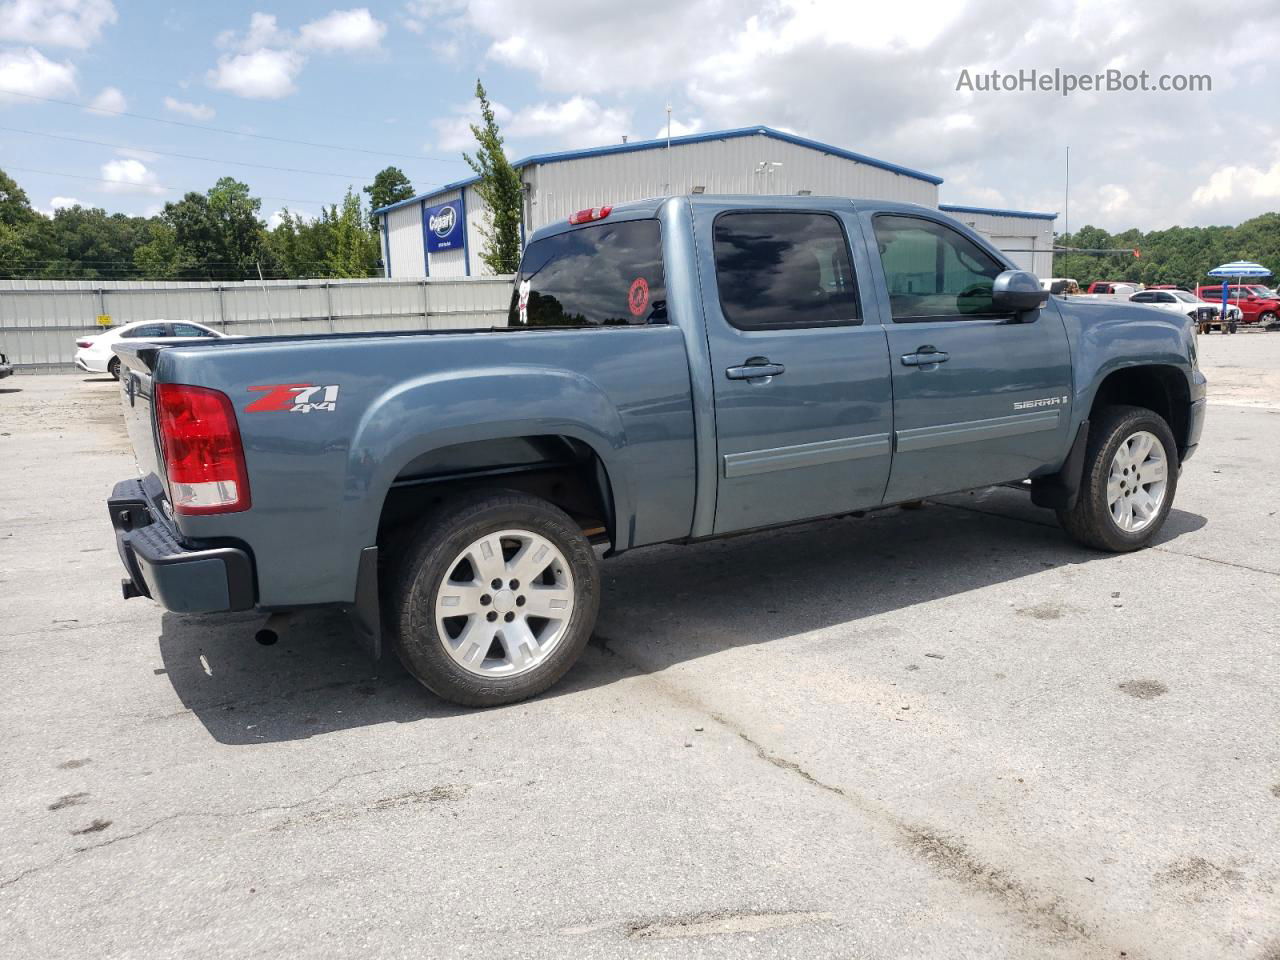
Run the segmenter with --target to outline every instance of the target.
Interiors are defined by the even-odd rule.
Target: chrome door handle
[[[924,366],[935,365],[949,360],[949,353],[937,350],[929,344],[918,348],[917,352],[902,355],[900,359],[903,365],[910,366]]]
[[[785,371],[785,366],[780,363],[774,363],[763,357],[752,357],[742,365],[727,368],[725,372],[728,379],[735,380],[748,380],[782,375]]]

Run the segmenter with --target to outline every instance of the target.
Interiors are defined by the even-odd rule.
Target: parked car
[[[1125,281],[1096,281],[1091,283],[1086,292],[1088,294],[1120,295],[1128,296],[1136,292],[1142,291],[1144,287],[1141,283]]]
[[[6,355],[0,352],[0,379],[3,379],[12,375],[14,371]]]
[[[76,341],[75,365],[82,371],[93,373],[108,373],[114,378],[119,379],[120,361],[112,351],[114,345],[122,340],[143,339],[153,343],[179,342],[194,339],[221,339],[226,335],[195,322],[155,320],[151,321],[137,321],[110,329],[103,334],[80,337]]]
[[[1232,284],[1228,286],[1230,304],[1239,308],[1242,312],[1242,324],[1260,324],[1268,330],[1280,329],[1280,298],[1273,296],[1275,292],[1264,286],[1249,284]],[[1211,303],[1222,304],[1222,283],[1210,285],[1200,285],[1195,292],[1203,299]]]
[[[1220,302],[1216,304],[1210,303],[1186,291],[1175,288],[1149,288],[1131,296],[1130,302],[1146,304],[1166,311],[1183,314],[1192,319],[1201,333],[1208,333],[1212,327],[1220,327],[1226,332],[1235,332],[1235,326],[1241,321],[1242,311],[1232,303],[1227,306],[1224,326]]]
[[[592,634],[602,587],[594,544],[613,556],[650,544],[693,541],[918,501],[924,497],[1028,479],[1032,501],[1053,509],[1071,536],[1094,549],[1129,552],[1149,544],[1169,515],[1181,467],[1199,443],[1206,401],[1188,319],[1122,302],[1053,297],[984,238],[934,209],[908,204],[812,197],[718,197],[699,194],[589,209],[532,234],[516,276],[506,328],[259,338],[167,345],[120,339],[123,408],[142,477],[119,482],[107,502],[130,595],[148,595],[174,611],[282,610],[323,604],[346,609],[367,649],[378,652],[384,636],[413,675],[441,697],[467,706],[509,703],[545,690],[569,669]]]

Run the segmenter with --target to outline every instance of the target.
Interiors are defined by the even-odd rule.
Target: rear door
[[[858,284],[866,269],[865,250],[849,247],[848,229],[857,222],[822,210],[778,209],[717,210],[711,207],[695,211],[701,280],[714,395],[718,477],[714,532],[722,533],[826,515],[878,504],[888,475],[890,458],[891,396],[885,337],[879,324],[863,324],[864,310]]]
[[[895,502],[1024,478],[1060,463],[1070,445],[1067,437],[1073,383],[1069,346],[1060,316],[1052,306],[1018,318],[996,314],[992,308],[992,283],[1006,265],[951,224],[927,216],[895,214],[874,214],[869,225],[878,247],[877,279],[885,285],[889,315],[885,320],[893,378],[895,455],[885,501]]]

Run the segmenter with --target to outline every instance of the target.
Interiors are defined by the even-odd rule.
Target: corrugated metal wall
[[[686,144],[673,144],[669,152],[662,148],[580,158],[526,167],[521,171],[522,179],[532,185],[527,233],[588,207],[673,194],[684,194],[701,185],[706,193],[739,194],[795,194],[804,189],[815,195],[865,197],[938,206],[938,187],[930,182],[766,136],[758,135]],[[458,198],[458,190],[426,197],[422,204],[411,204],[386,214],[391,245],[391,277],[422,276],[422,207]],[[473,187],[464,188],[471,276],[485,275],[489,272],[479,257],[487,211]],[[450,275],[462,264],[460,256],[450,253],[431,256],[431,276]],[[765,173],[756,173],[761,161],[771,164]],[[397,245],[397,237],[403,237],[404,249]]]
[[[1023,269],[1029,270],[1042,278],[1052,277],[1053,265],[1053,227],[1055,221],[1042,218],[1021,217],[959,211],[943,211],[949,216],[966,224],[989,239],[993,245],[1002,250]],[[1022,252],[1033,249],[1034,253]]]
[[[32,371],[70,369],[77,336],[101,332],[97,316],[110,315],[113,327],[138,320],[193,320],[232,334],[300,334],[417,329],[451,329],[505,324],[511,294],[510,277],[415,280],[301,280],[211,283],[147,281],[78,281],[0,280],[0,349],[15,365]]]
[[[424,277],[426,269],[421,203],[412,203],[386,214],[387,230],[387,245],[389,249],[390,276],[396,278],[411,278]]]
[[[672,146],[670,150],[656,149],[581,158],[541,165],[524,171],[524,179],[533,183],[531,231],[566,217],[575,211],[603,204],[690,192],[699,185],[709,194],[793,195],[804,189],[815,195],[872,198],[937,206],[939,187],[926,181],[761,135]],[[773,165],[758,173],[761,162]]]

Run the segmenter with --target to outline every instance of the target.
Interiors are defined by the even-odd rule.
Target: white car
[[[113,352],[113,346],[121,339],[143,339],[158,343],[168,343],[186,340],[212,338],[223,338],[228,336],[200,324],[189,321],[154,320],[150,321],[137,321],[111,329],[99,335],[82,337],[76,340],[77,350],[74,359],[75,365],[83,371],[93,373],[108,373],[118,380],[120,360]]]
[[[1222,304],[1205,301],[1189,291],[1177,289],[1162,289],[1160,290],[1145,290],[1134,294],[1129,298],[1130,302],[1140,303],[1171,312],[1177,312],[1195,319],[1199,307],[1214,307],[1214,325]],[[1243,315],[1240,307],[1228,303],[1226,320],[1241,323]]]

